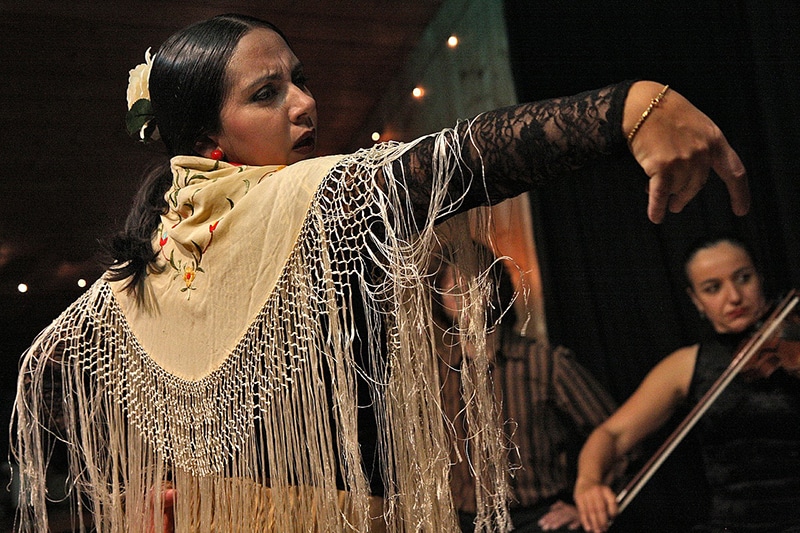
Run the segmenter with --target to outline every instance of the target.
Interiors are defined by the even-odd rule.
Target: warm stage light
[[[86,287],[87,283],[86,280],[81,278],[77,281],[77,285],[82,288],[85,287]]]
[[[447,44],[450,48],[454,48],[458,46],[459,42],[459,38],[455,35],[451,35],[447,40]]]
[[[25,284],[24,283],[20,283],[17,288],[20,293],[26,293],[28,290],[28,286]]]
[[[371,137],[374,142],[378,142],[380,139],[380,133],[376,131],[372,133]]]
[[[418,86],[413,89],[412,94],[415,98],[420,98],[424,96],[425,92],[423,88],[419,86]]]

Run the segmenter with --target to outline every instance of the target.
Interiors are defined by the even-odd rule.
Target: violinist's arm
[[[578,471],[574,494],[583,527],[586,531],[597,532],[605,531],[618,512],[615,494],[608,485],[607,477],[615,463],[645,438],[658,429],[670,418],[678,404],[686,398],[697,352],[697,345],[678,349],[653,368],[631,397],[609,418],[594,430],[587,440],[579,456]]]

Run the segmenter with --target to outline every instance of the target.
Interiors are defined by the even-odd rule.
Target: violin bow
[[[618,494],[616,498],[620,513],[625,509],[706,411],[734,378],[772,335],[781,323],[795,307],[800,299],[796,290],[791,290],[773,311],[765,322],[739,351],[726,369],[701,398],[695,406],[642,468]]]

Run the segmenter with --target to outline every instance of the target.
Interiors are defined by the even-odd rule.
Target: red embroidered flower
[[[183,279],[187,288],[191,288],[196,276],[196,272],[193,266],[187,266],[184,268]]]
[[[216,228],[219,223],[219,220],[213,224],[209,226],[209,232],[212,233],[214,232]]]
[[[159,241],[160,247],[164,247],[168,240],[168,236],[165,234],[161,236]]]

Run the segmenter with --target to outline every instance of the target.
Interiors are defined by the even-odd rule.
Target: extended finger
[[[726,185],[730,196],[731,206],[734,213],[739,216],[745,215],[749,211],[751,198],[748,183],[746,170],[740,158],[723,137],[720,147],[715,154],[713,165],[714,170]]]
[[[652,222],[657,224],[662,222],[665,215],[670,195],[669,186],[666,180],[661,176],[655,176],[650,178],[648,185],[648,217]]]

